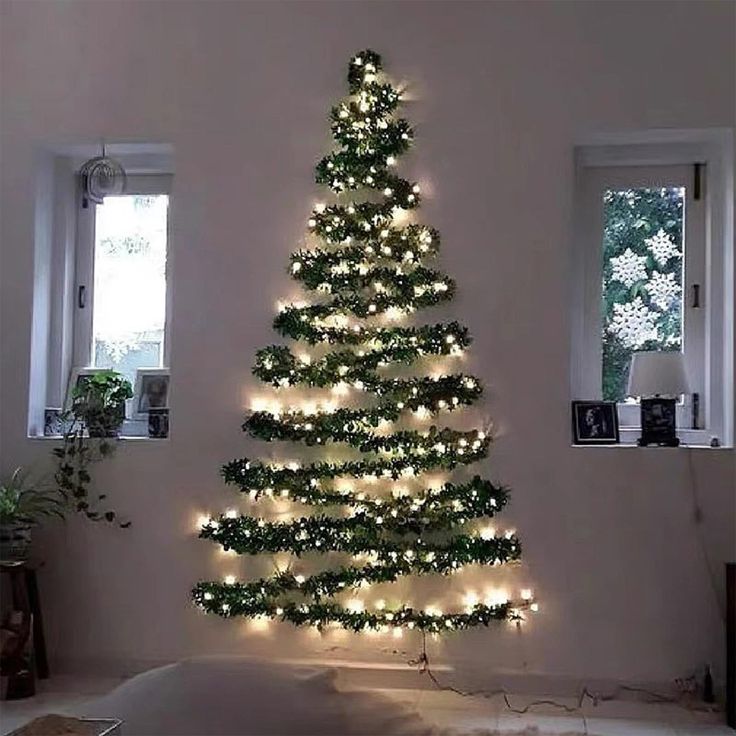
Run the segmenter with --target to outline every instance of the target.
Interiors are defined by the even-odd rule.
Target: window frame
[[[625,169],[634,174],[661,167],[689,167],[691,174],[685,190],[692,190],[695,164],[700,164],[702,208],[696,213],[686,202],[685,221],[685,271],[683,283],[684,344],[699,337],[687,334],[688,325],[687,312],[691,311],[691,283],[700,283],[702,331],[702,378],[695,380],[701,389],[698,429],[692,429],[691,407],[680,407],[678,419],[678,435],[685,444],[709,445],[715,437],[719,446],[731,446],[733,441],[733,321],[733,203],[730,198],[733,193],[732,130],[718,130],[704,132],[666,132],[661,140],[653,140],[653,134],[641,134],[633,143],[631,139],[613,142],[594,140],[575,149],[575,181],[572,262],[572,310],[571,399],[601,399],[601,365],[602,219],[598,220],[597,236],[590,236],[596,225],[595,207],[590,206],[591,193],[586,185],[593,169]],[[634,443],[639,434],[638,405],[621,405],[622,443]],[[699,261],[687,263],[695,254],[693,240],[688,250],[688,228],[697,223],[688,217],[702,217],[704,244]],[[600,218],[603,210],[601,197]]]
[[[75,277],[72,328],[72,365],[79,367],[91,367],[93,360],[92,352],[94,299],[94,263],[95,229],[97,204],[91,203],[84,208],[81,195],[78,199],[75,257]],[[140,195],[155,195],[164,194],[169,197],[169,209],[167,213],[167,244],[165,278],[166,294],[163,345],[161,365],[154,367],[170,368],[170,342],[171,287],[170,278],[171,233],[171,195],[173,179],[172,174],[134,174],[127,177],[126,187],[121,196]],[[84,287],[84,300],[80,301],[80,291]]]
[[[694,392],[703,397],[705,390],[704,372],[705,354],[705,306],[694,308],[692,300],[693,286],[698,284],[703,294],[705,290],[706,223],[705,219],[706,201],[703,189],[698,200],[693,197],[693,171],[690,165],[657,165],[653,166],[586,166],[580,174],[580,198],[578,205],[582,210],[583,221],[581,234],[588,245],[585,250],[585,266],[588,306],[583,312],[585,345],[590,345],[590,388],[597,396],[601,396],[602,353],[600,344],[603,326],[601,309],[603,260],[602,253],[604,206],[603,197],[607,190],[684,187],[685,191],[682,240],[684,248],[682,288],[682,347],[689,379],[689,391],[677,408],[677,422],[680,427],[692,427],[692,399]],[[623,428],[638,428],[640,423],[639,405],[631,402],[618,402],[619,425]],[[598,272],[597,280],[591,275]]]

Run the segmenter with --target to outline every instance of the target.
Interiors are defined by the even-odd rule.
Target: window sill
[[[159,438],[154,438],[140,435],[120,435],[114,438],[107,438],[116,441],[122,441],[127,442],[131,441],[136,442],[156,442],[154,443],[167,442],[171,437]],[[26,439],[37,441],[52,441],[57,442],[63,439],[63,435],[28,435]]]
[[[148,434],[148,419],[126,419],[121,428],[120,434],[116,437],[110,439],[127,441],[132,440],[136,441],[149,440],[155,442],[159,442],[168,440],[170,436],[162,437],[150,437]],[[49,440],[58,441],[62,439],[63,435],[59,434],[53,435],[30,435],[29,433],[28,438],[35,440]]]
[[[680,448],[716,450],[731,450],[733,446],[725,445],[711,446],[711,439],[714,435],[708,430],[683,429],[678,431],[677,435],[681,442]],[[679,449],[655,446],[640,447],[637,442],[641,432],[639,427],[621,427],[620,432],[620,442],[608,444],[572,444],[571,447],[582,448],[589,448],[593,447],[604,448],[670,449]]]

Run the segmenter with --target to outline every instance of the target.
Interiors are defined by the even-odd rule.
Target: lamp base
[[[677,447],[681,445],[679,438],[676,437],[672,439],[664,440],[648,440],[643,437],[637,438],[637,445],[643,447],[651,446],[668,447]]]

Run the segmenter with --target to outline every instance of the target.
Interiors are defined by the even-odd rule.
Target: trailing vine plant
[[[52,450],[56,460],[55,482],[69,508],[83,514],[91,521],[103,521],[117,524],[124,529],[130,526],[130,521],[120,519],[115,511],[99,506],[106,500],[106,493],[93,494],[91,468],[93,464],[112,456],[115,451],[119,428],[123,421],[125,400],[131,398],[133,394],[130,382],[114,371],[101,371],[89,376],[83,376],[80,382],[72,391],[72,400],[70,409],[62,414],[63,433],[61,446]]]

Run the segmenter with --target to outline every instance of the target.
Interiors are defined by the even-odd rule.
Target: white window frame
[[[86,247],[90,264],[95,232],[89,230],[83,235],[85,225],[79,217],[81,198],[77,173],[82,165],[100,152],[99,141],[38,147],[35,163],[33,307],[30,360],[27,433],[29,438],[42,438],[44,430],[44,409],[64,407],[71,370],[75,367],[88,366],[91,356],[91,325],[86,339],[75,329],[79,310],[77,304],[79,283],[94,284],[89,271],[81,281],[77,266],[78,252]],[[168,181],[167,192],[170,196],[174,172],[174,149],[169,143],[128,142],[107,144],[107,153],[121,162],[128,173],[130,193],[152,193],[138,185],[162,176]],[[171,299],[172,217],[173,198],[169,200],[166,282],[166,314],[163,359],[169,367]],[[122,434],[138,440],[146,434],[146,428],[126,421]],[[86,351],[77,346],[82,338],[90,345]]]
[[[683,284],[683,345],[692,386],[685,405],[678,408],[678,434],[685,445],[709,445],[714,437],[721,446],[731,446],[733,438],[733,181],[731,137],[730,132],[695,142],[690,135],[684,140],[661,143],[628,143],[582,146],[576,150],[573,268],[571,399],[601,399],[601,326],[603,207],[602,197],[605,189],[651,186],[677,186],[680,179],[686,188],[684,233],[685,251],[685,270]],[[639,435],[639,409],[637,405],[619,404],[622,442],[633,444]],[[692,428],[691,393],[699,393],[699,420],[697,429]],[[693,200],[695,164],[699,164],[700,201]],[[699,284],[700,308],[694,309],[692,305],[692,284]]]
[[[73,365],[80,367],[91,367],[93,357],[92,353],[94,294],[94,259],[96,204],[91,203],[85,208],[80,195],[77,218],[77,241],[76,246],[73,333]],[[171,197],[172,176],[167,174],[128,175],[124,196],[165,194]],[[163,348],[161,356],[161,365],[149,367],[165,368],[170,366],[170,338],[169,331],[171,306],[170,269],[171,218],[170,209],[167,218],[166,297]]]

